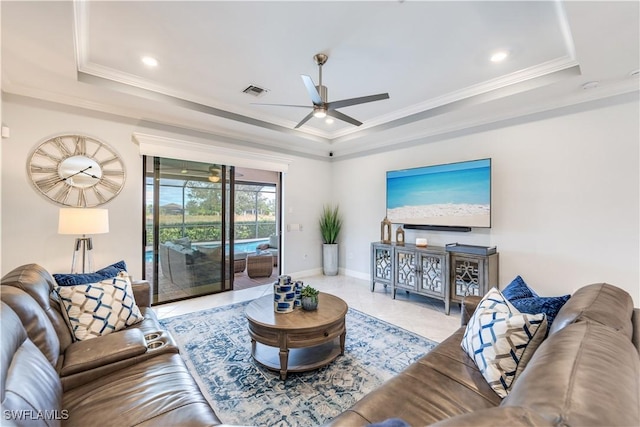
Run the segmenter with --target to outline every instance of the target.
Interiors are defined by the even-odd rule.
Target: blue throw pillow
[[[410,427],[410,425],[403,420],[399,418],[390,418],[388,419],[378,423],[369,424],[368,426],[371,427]]]
[[[571,295],[563,295],[565,296],[551,297],[539,297],[539,296],[528,298],[522,298],[510,300],[510,303],[518,310],[523,313],[533,314],[544,313],[547,315],[547,319],[548,327],[550,327],[558,312],[569,299]]]
[[[525,282],[522,278],[518,275],[505,289],[501,291],[502,295],[511,302],[518,299],[526,298],[539,297]]]
[[[122,271],[126,271],[126,262],[123,260],[92,273],[76,274],[52,274],[55,280],[59,286],[67,286],[80,285],[99,282],[103,280],[115,277]]]

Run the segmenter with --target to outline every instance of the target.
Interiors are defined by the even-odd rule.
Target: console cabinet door
[[[394,296],[395,298],[395,288],[400,288],[405,290],[414,291],[417,289],[417,276],[416,272],[417,260],[417,255],[415,251],[400,248],[396,248],[395,253],[395,269]]]
[[[446,284],[446,255],[423,253],[419,253],[420,277],[418,292],[427,295],[442,298],[445,296]]]
[[[399,289],[443,300],[445,304],[445,312],[449,315],[449,294],[447,282],[448,276],[448,255],[443,248],[419,249],[409,245],[406,247],[396,247],[394,254],[394,270],[393,297],[395,298],[397,289]]]
[[[372,268],[371,275],[371,290],[375,291],[375,283],[381,283],[386,287],[387,285],[391,285],[393,278],[393,246],[388,244],[378,243],[372,243],[371,248],[371,254],[372,258],[371,263]]]
[[[478,256],[456,253],[451,253],[450,264],[451,301],[462,302],[463,298],[468,295],[483,297],[489,289],[494,286],[498,286],[498,254],[493,254],[489,256]]]

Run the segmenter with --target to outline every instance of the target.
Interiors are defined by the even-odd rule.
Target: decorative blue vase
[[[274,284],[274,311],[277,313],[289,313],[293,311],[295,305],[296,295],[294,284],[292,284],[290,276],[279,276],[278,280]]]

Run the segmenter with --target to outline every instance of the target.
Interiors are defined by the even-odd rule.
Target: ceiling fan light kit
[[[313,58],[319,68],[319,84],[316,86],[310,76],[304,75],[300,75],[312,101],[312,105],[313,111],[303,118],[295,127],[295,129],[299,128],[312,118],[324,118],[329,116],[359,127],[363,123],[335,109],[381,100],[389,99],[389,94],[385,93],[341,100],[332,102],[328,102],[328,88],[322,84],[322,66],[328,61],[328,55],[321,53],[317,53]],[[307,107],[307,106],[280,104],[254,104],[258,105],[297,107]]]
[[[314,106],[313,116],[317,118],[325,118],[327,115],[327,111],[323,108],[318,106]]]
[[[209,167],[209,171],[210,175],[208,176],[208,180],[213,183],[217,183],[221,181],[220,171],[217,167],[213,165]]]

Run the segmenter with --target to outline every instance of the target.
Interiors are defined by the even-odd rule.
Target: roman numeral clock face
[[[37,190],[51,200],[59,205],[76,207],[94,207],[105,203],[117,196],[124,186],[125,180],[125,169],[122,160],[114,150],[106,144],[91,137],[76,135],[62,135],[47,140],[39,145],[32,154],[28,162],[28,170],[31,181]]]

